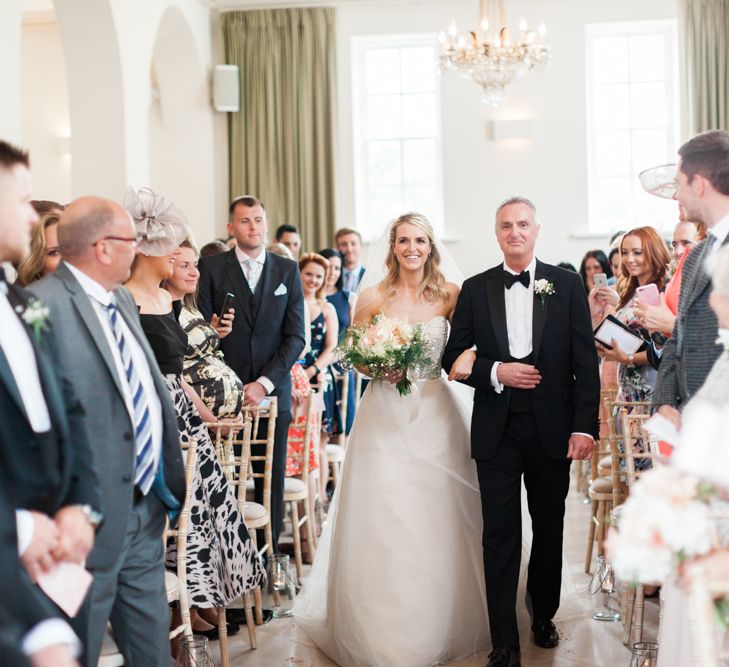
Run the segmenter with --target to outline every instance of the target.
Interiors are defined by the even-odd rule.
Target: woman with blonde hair
[[[414,387],[409,395],[401,397],[395,385],[403,376],[397,373],[370,382],[363,396],[352,429],[341,474],[307,585],[294,608],[295,619],[328,656],[342,666],[423,667],[470,655],[489,642],[482,564],[481,505],[475,465],[470,456],[469,413],[441,371],[441,359],[448,335],[449,324],[459,293],[458,272],[435,237],[431,224],[422,214],[408,213],[392,222],[378,245],[371,250],[358,298],[354,325],[366,324],[379,314],[396,326],[405,321],[422,329],[429,351],[429,361],[407,373]],[[469,350],[457,360],[453,373],[455,379],[468,377],[474,356]]]
[[[40,217],[33,230],[31,238],[30,251],[17,267],[18,274],[16,282],[22,286],[26,286],[47,274],[54,272],[61,258],[57,237],[57,225],[64,210],[63,206],[54,202],[31,202]]]

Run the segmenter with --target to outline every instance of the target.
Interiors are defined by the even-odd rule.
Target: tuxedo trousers
[[[516,609],[516,597],[519,578],[522,546],[521,479],[523,475],[532,527],[533,538],[528,569],[527,592],[527,605],[533,618],[550,619],[555,615],[559,606],[561,584],[563,529],[566,496],[568,492],[570,461],[550,459],[540,445],[537,425],[533,412],[510,412],[496,454],[488,460],[476,460],[483,514],[483,556],[490,629],[493,647],[518,648],[519,642]]]
[[[275,428],[271,486],[271,516],[273,547],[274,551],[278,552],[278,539],[283,527],[283,522],[285,510],[284,501],[284,490],[288,431],[291,420],[291,411],[286,411],[278,412]],[[255,502],[263,505],[263,477],[254,478],[255,486]],[[266,439],[268,430],[268,419],[262,419],[259,423],[259,427],[255,439]],[[265,456],[265,444],[252,445],[252,454],[256,456]],[[264,461],[253,461],[252,466],[255,473],[263,473],[264,467]],[[264,532],[260,529],[257,533],[257,543],[259,550],[265,543]]]

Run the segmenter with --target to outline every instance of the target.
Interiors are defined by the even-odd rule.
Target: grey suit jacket
[[[109,567],[116,561],[126,532],[133,499],[134,477],[134,430],[110,348],[91,301],[66,264],[62,261],[56,272],[29,286],[29,290],[44,300],[50,310],[54,332],[52,356],[77,391],[77,396],[87,410],[83,422],[88,434],[98,474],[104,521],[96,537],[95,545],[87,561],[89,569]],[[115,292],[119,312],[145,353],[162,407],[163,424],[162,467],[167,488],[182,503],[185,493],[184,475],[176,414],[168,391],[140,323],[136,305],[128,290],[121,288]]]
[[[680,407],[693,396],[703,383],[721,352],[721,347],[716,344],[718,322],[709,304],[711,289],[710,278],[705,269],[706,241],[703,241],[692,249],[684,262],[677,317],[672,336],[667,342],[661,359],[657,381],[652,400],[654,408],[663,405]],[[728,236],[721,245],[726,245],[729,240]]]

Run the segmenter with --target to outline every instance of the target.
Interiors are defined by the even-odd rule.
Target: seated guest
[[[179,305],[159,284],[172,276],[174,264],[181,253],[178,243],[190,233],[184,215],[166,200],[143,187],[139,192],[128,191],[125,205],[135,223],[139,242],[130,277],[126,284],[139,309],[142,328],[148,338],[176,411],[181,442],[186,443],[193,439],[197,441],[197,461],[193,480],[190,516],[187,538],[187,587],[191,605],[199,610],[225,607],[246,592],[264,581],[263,565],[237,507],[236,497],[220,466],[208,432],[201,419],[198,409],[204,407],[202,400],[182,378],[185,352],[188,344],[187,335],[178,321]],[[193,624],[195,632],[214,630],[212,625],[196,615]],[[168,563],[174,563],[174,547],[168,554]],[[214,622],[212,612],[207,619]]]
[[[299,230],[296,226],[289,224],[283,224],[278,227],[275,234],[274,242],[283,244],[290,252],[293,260],[298,261],[301,248],[301,238]]]
[[[335,244],[343,258],[343,264],[342,277],[343,281],[342,288],[352,294],[356,293],[366,269],[362,266],[360,257],[362,240],[359,232],[353,229],[345,228],[340,228],[335,235]]]
[[[617,281],[617,278],[620,274],[620,251],[618,245],[611,248],[608,254],[608,258],[611,268],[613,275],[614,280]]]
[[[200,249],[199,256],[202,257],[212,256],[223,253],[230,249],[228,247],[222,240],[216,240],[206,244]]]
[[[63,210],[62,206],[53,202],[41,202],[45,204],[53,204],[46,213],[39,213],[40,218],[33,231],[31,238],[30,252],[25,256],[18,266],[16,283],[22,286],[26,286],[55,270],[61,258],[57,237],[57,225]]]
[[[604,273],[610,280],[613,276],[613,272],[608,258],[602,250],[591,250],[585,254],[580,265],[579,273],[582,278],[586,293],[590,293],[594,286],[594,275],[598,273]]]

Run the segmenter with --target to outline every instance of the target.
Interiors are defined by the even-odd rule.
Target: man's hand
[[[63,508],[56,513],[55,518],[59,533],[59,540],[52,554],[56,561],[67,561],[81,564],[93,546],[95,531],[87,516],[77,507],[70,506]]]
[[[244,405],[249,406],[249,405],[258,406],[266,396],[266,389],[258,382],[254,382],[244,385]]]
[[[224,338],[232,332],[233,322],[235,316],[235,312],[233,308],[229,308],[227,313],[220,317],[216,314],[212,315],[210,323],[211,325],[216,331],[220,339]]]
[[[476,358],[476,352],[470,349],[462,352],[455,361],[452,366],[448,378],[449,381],[468,379],[471,375]]]
[[[533,389],[541,382],[541,376],[539,371],[532,365],[516,362],[510,363],[500,363],[496,371],[498,381],[505,386],[522,389]]]
[[[78,662],[73,658],[70,650],[67,644],[55,644],[44,648],[29,656],[29,660],[34,667],[78,667]]]
[[[594,440],[586,435],[578,434],[572,434],[569,440],[567,458],[574,460],[585,460],[591,458],[594,446]]]
[[[20,557],[20,561],[26,569],[31,579],[35,582],[39,574],[49,571],[56,563],[52,553],[57,546],[59,539],[59,532],[55,522],[46,515],[35,511],[30,511],[33,521],[33,532],[30,544]]]
[[[681,415],[679,411],[672,406],[668,405],[661,405],[657,410],[658,414],[660,414],[667,419],[674,425],[677,430],[681,430]]]

